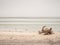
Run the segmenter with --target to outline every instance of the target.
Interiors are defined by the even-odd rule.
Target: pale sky
[[[0,17],[60,17],[60,0],[0,0]]]

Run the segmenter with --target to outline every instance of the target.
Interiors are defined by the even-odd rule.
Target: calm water
[[[49,17],[44,18],[46,17],[37,18],[39,17],[31,18],[33,17],[22,17],[18,18],[14,17],[16,18],[12,17],[13,18],[9,17],[1,17],[0,20],[0,31],[11,31],[24,32],[29,32],[27,31],[31,32],[29,31],[34,32],[40,30],[41,30],[42,26],[46,25],[47,26],[52,27],[54,31],[60,31],[60,18],[56,17],[50,18],[52,17],[47,18]]]
[[[0,24],[0,31],[16,31],[21,32],[26,31],[24,32],[30,31],[34,31],[32,32],[36,31],[41,30],[42,26],[46,25],[47,26],[52,27],[54,31],[60,31],[60,24]]]

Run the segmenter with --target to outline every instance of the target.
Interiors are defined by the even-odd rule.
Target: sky
[[[0,17],[60,17],[60,0],[0,0]]]

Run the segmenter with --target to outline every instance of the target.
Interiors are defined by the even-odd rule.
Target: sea
[[[51,27],[53,31],[59,31],[60,33],[60,17],[0,17],[0,32],[36,32],[41,31],[41,30],[43,26]]]

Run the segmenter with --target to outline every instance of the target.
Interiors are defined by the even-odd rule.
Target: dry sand
[[[35,33],[31,33],[27,32],[29,33],[26,33],[22,32],[24,33],[16,32],[0,32],[0,45],[60,45],[60,32],[55,32],[54,34],[50,35],[45,35],[41,34],[39,35],[36,31]]]

